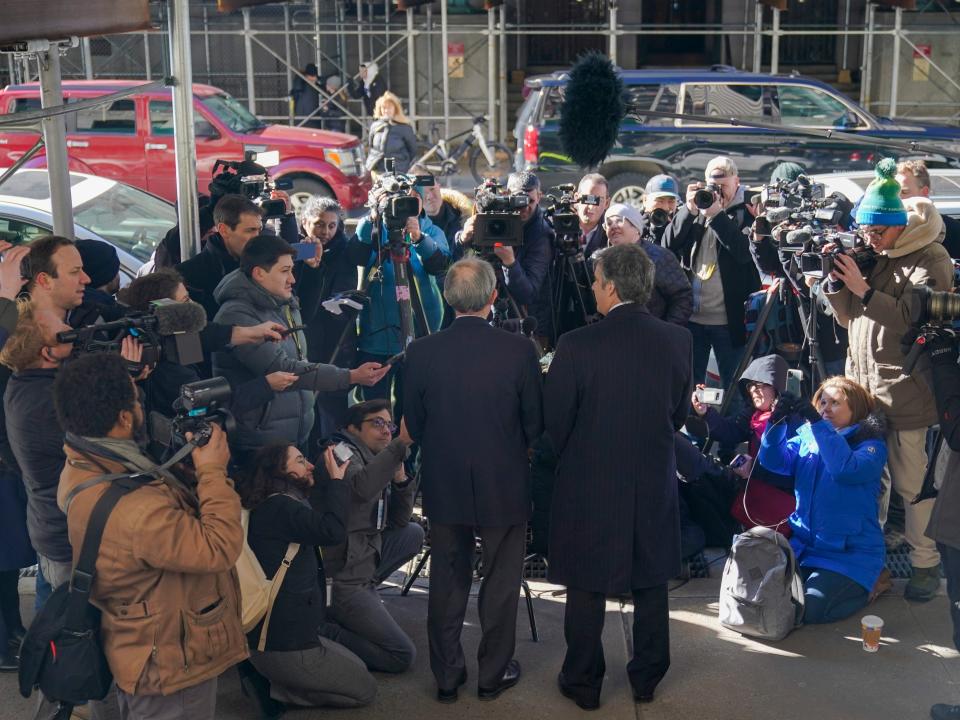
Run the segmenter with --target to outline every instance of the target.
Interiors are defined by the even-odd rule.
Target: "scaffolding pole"
[[[871,94],[870,85],[872,78],[873,40],[873,32],[875,28],[875,12],[876,6],[872,3],[867,3],[867,33],[864,44],[863,61],[861,69],[861,92],[860,105],[869,111]]]
[[[611,0],[609,4],[609,24],[608,47],[608,55],[612,63],[616,65],[618,60],[617,56],[618,42],[617,34],[618,8],[615,0]]]
[[[495,8],[489,8],[487,12],[487,51],[488,107],[487,111],[488,121],[488,137],[497,139],[498,135],[499,118],[497,112],[496,94],[497,90],[497,37],[495,33]]]
[[[779,54],[780,32],[780,10],[775,7],[772,10],[772,26],[771,49],[770,73],[775,74],[779,72]]]
[[[54,234],[69,238],[74,238],[74,226],[66,135],[65,117],[61,115],[42,118],[41,122],[47,163],[51,207]],[[41,107],[45,109],[64,105],[61,78],[60,49],[58,43],[47,43],[47,48],[37,53],[37,57],[41,94]]]
[[[84,71],[86,80],[93,80],[94,78],[92,55],[89,37],[83,37],[81,40],[81,45]]]
[[[506,24],[506,6],[502,4],[499,8],[499,22],[500,26],[498,74],[499,84],[499,117],[498,126],[500,142],[505,143],[507,136],[507,99],[508,95],[507,84],[507,47]]]
[[[248,108],[252,114],[256,114],[256,102],[255,81],[251,32],[250,15],[249,8],[244,8],[242,12],[243,18],[244,48],[245,53],[247,96],[247,100]]]
[[[759,2],[755,2],[755,19],[753,35],[753,73],[760,73],[762,66],[762,44],[763,22],[763,5]]]
[[[200,249],[196,171],[196,153],[193,116],[192,69],[189,5],[189,0],[170,0],[168,16],[171,73],[173,77],[172,100],[177,191],[177,211],[180,236],[181,258],[184,261],[194,256]]]
[[[407,40],[407,68],[408,90],[408,111],[410,120],[416,132],[417,126],[417,116],[416,59],[416,36],[414,30],[414,20],[413,16],[414,10],[412,7],[405,10],[406,18]]]
[[[432,5],[427,5],[426,10],[427,36],[427,52],[428,60],[427,64],[429,115],[435,115],[435,101],[434,62],[433,29],[433,16]]]
[[[286,82],[287,90],[292,87],[293,76],[291,70],[292,61],[291,56],[290,31],[290,22],[289,7],[284,3],[283,8],[285,36],[284,34],[285,48]],[[288,101],[287,105],[288,109],[288,124],[293,126],[294,120],[293,103]]]
[[[895,10],[895,23],[893,39],[893,45],[889,110],[889,117],[894,118],[897,114],[898,95],[899,83],[899,73],[901,42],[902,20],[902,8],[898,6]]]
[[[449,85],[449,50],[448,27],[448,0],[441,0],[441,28],[442,54],[443,60],[442,64],[443,76],[443,103],[444,127],[445,137],[450,137],[451,131],[449,114],[450,110]]]

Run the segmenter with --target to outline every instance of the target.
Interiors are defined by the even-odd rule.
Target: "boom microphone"
[[[576,163],[582,167],[594,167],[602,162],[616,143],[620,125],[626,114],[626,106],[623,96],[623,84],[609,58],[598,52],[591,52],[582,56],[573,66],[566,87],[559,125],[559,135],[564,152]]]
[[[768,209],[765,214],[765,215],[771,224],[771,226],[789,219],[794,210],[793,208],[783,207],[774,208]]]
[[[185,333],[198,333],[206,327],[207,322],[206,313],[202,305],[192,301],[182,302],[167,300],[150,303],[157,320],[157,332],[163,336],[167,336]]]

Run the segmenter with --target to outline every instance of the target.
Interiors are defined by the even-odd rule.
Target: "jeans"
[[[801,568],[801,575],[803,579],[805,604],[804,624],[819,624],[835,622],[848,617],[867,605],[870,593],[857,582],[837,572],[815,568]]]
[[[727,389],[733,380],[736,369],[744,350],[743,346],[734,346],[731,340],[729,331],[726,325],[703,325],[689,321],[687,326],[693,337],[693,373],[695,384],[704,383],[706,375],[711,347],[717,360],[722,386]]]

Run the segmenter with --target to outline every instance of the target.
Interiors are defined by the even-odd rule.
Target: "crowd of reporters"
[[[955,493],[914,503],[925,481],[927,429],[939,421],[948,454],[955,445],[951,411],[960,377],[952,335],[938,332],[920,362],[905,372],[900,339],[912,332],[910,286],[952,290],[954,229],[927,198],[929,175],[920,163],[884,164],[857,208],[837,197],[836,232],[859,224],[859,242],[878,258],[863,268],[842,251],[817,287],[824,308],[816,333],[834,338],[834,359],[846,354],[846,379],[819,367],[823,382],[809,401],[786,392],[786,361],[772,350],[744,371],[750,298],[775,277],[802,284],[794,256],[754,223],[769,210],[740,184],[734,160],[718,156],[682,197],[677,180],[661,174],[648,181],[640,208],[612,201],[606,178],[588,173],[577,186],[548,197],[533,172],[517,172],[492,192],[517,202],[518,241],[477,246],[486,211],[458,192],[440,188],[415,165],[396,187],[378,181],[367,213],[349,236],[337,201],[315,196],[293,214],[266,220],[251,198],[230,193],[213,199],[201,253],[178,264],[168,238],[143,275],[121,290],[117,255],[107,244],[50,237],[6,251],[0,264],[2,349],[4,511],[25,506],[22,517],[5,525],[0,668],[16,668],[12,649],[25,630],[9,599],[16,569],[39,563],[37,606],[72,574],[103,474],[149,472],[151,480],[120,510],[103,546],[116,548],[99,571],[92,598],[104,610],[104,642],[123,718],[162,717],[177,702],[195,717],[213,717],[217,675],[234,664],[265,718],[279,716],[285,705],[354,707],[372,702],[377,690],[372,672],[403,672],[411,667],[417,649],[379,600],[377,585],[421,551],[425,530],[411,518],[418,486],[410,471],[419,464],[435,553],[428,632],[439,701],[454,702],[465,675],[460,640],[475,532],[494,559],[484,575],[488,625],[514,612],[529,510],[529,457],[559,459],[550,536],[551,580],[568,586],[567,645],[559,689],[585,709],[598,707],[603,675],[602,610],[606,594],[633,594],[636,607],[635,656],[628,667],[636,698],[647,702],[669,665],[665,584],[690,548],[659,541],[691,528],[721,545],[743,526],[771,525],[790,537],[804,576],[809,622],[831,622],[851,615],[885,590],[883,528],[891,487],[903,500],[913,573],[906,597],[928,601],[939,587],[939,566],[960,576],[956,534],[942,507]],[[165,353],[150,362],[135,332],[104,353],[80,352],[62,333],[155,310],[156,303],[197,304],[202,360],[186,365]],[[191,432],[192,465],[157,466],[174,453],[184,388],[218,376],[230,386],[228,433],[212,422],[202,445]],[[231,568],[245,540],[239,521],[241,504],[250,514],[246,539],[268,577],[286,572],[271,614],[243,636]],[[491,630],[481,649],[480,697],[491,700],[520,679],[512,634]],[[514,414],[514,438],[485,437],[460,452],[458,417],[480,428],[502,411]],[[481,345],[504,364],[502,377],[474,368],[472,394],[490,379],[491,405],[472,409],[474,394],[454,403],[471,363],[487,363]],[[741,395],[725,418],[692,391],[703,387],[712,353],[721,385]],[[647,499],[632,516],[607,517],[635,476]],[[382,203],[398,193],[417,198],[419,211],[393,227]],[[545,436],[535,349],[556,351],[544,388]],[[439,336],[409,345],[401,318],[406,298],[415,306],[412,336]],[[387,93],[376,100],[388,134],[399,119]],[[799,188],[793,169],[779,168],[770,186]],[[618,479],[590,489],[596,500],[582,496],[586,474]],[[727,467],[729,449],[747,442],[746,463]],[[599,560],[581,547],[616,548],[619,561]],[[646,456],[633,457],[625,434],[645,440]],[[533,343],[488,327],[505,327],[511,319]],[[721,442],[720,460],[701,449],[707,435]],[[517,395],[498,399],[496,387],[513,382]],[[399,229],[404,253],[386,242]],[[777,229],[782,237],[796,222],[786,217]],[[649,505],[650,492],[665,503],[661,512]],[[516,474],[518,486],[491,492]],[[574,231],[557,218],[574,212]],[[383,154],[399,151],[385,134]]]

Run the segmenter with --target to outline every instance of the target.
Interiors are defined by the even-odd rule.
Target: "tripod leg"
[[[532,600],[532,597],[528,582],[524,579],[522,582],[522,586],[525,596],[525,600],[528,614],[532,637],[533,642],[539,642],[539,635],[538,633]]]
[[[413,584],[419,576],[429,558],[431,553],[431,549],[427,548],[415,568],[413,573],[407,579],[401,591],[401,596],[407,596]]]

